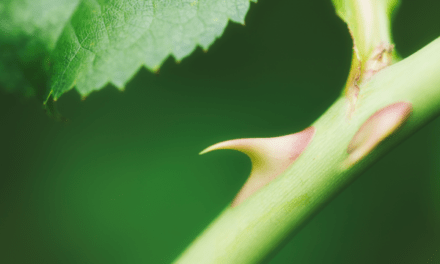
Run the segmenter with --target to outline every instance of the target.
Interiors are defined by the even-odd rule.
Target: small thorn
[[[203,49],[203,52],[206,53],[208,52],[208,49]]]
[[[87,96],[82,96],[81,99],[83,101],[85,101]]]
[[[245,26],[245,22],[243,22],[242,25]]]
[[[176,62],[175,60],[176,64],[180,64],[181,62],[181,60],[176,60]]]
[[[343,167],[348,167],[353,165],[364,158],[369,154],[384,140],[394,133],[407,122],[412,112],[412,104],[407,102],[399,102],[387,106],[377,111],[365,121],[356,133],[349,144],[347,150],[348,158],[343,162]]]

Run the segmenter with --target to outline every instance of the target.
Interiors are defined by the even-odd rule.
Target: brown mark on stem
[[[408,102],[399,102],[387,106],[377,111],[364,122],[348,145],[347,152],[349,155],[343,163],[344,168],[350,167],[365,157],[370,153],[385,139],[395,132],[406,123],[412,112],[412,104]]]
[[[269,138],[250,138],[230,140],[218,143],[207,148],[199,154],[203,154],[218,149],[233,149],[245,153],[251,159],[252,167],[250,175],[241,189],[232,202],[231,207],[237,206],[251,195],[274,179],[286,170],[304,151],[311,141],[315,133],[315,127],[309,127],[304,130],[297,133],[284,136]]]
[[[351,116],[355,109],[355,107],[360,90],[359,88],[359,84],[362,73],[362,61],[357,48],[356,45],[355,39],[351,30],[349,26],[348,29],[353,41],[353,49],[352,62],[350,71],[345,88],[345,95],[348,101],[348,114],[347,118],[351,120]]]
[[[392,44],[382,42],[373,50],[372,54],[365,64],[365,71],[362,77],[362,82],[368,81],[373,75],[392,64],[392,53],[394,49],[394,45]]]
[[[392,64],[392,55],[394,48],[393,44],[382,42],[374,48],[369,57],[364,61],[357,48],[351,29],[349,28],[350,35],[352,36],[353,42],[353,57],[350,71],[345,88],[345,93],[348,103],[348,109],[347,118],[350,120],[355,110],[355,107],[359,96],[361,84],[369,80],[378,72]]]

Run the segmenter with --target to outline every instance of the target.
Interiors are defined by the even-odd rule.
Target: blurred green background
[[[338,96],[345,82],[350,64],[352,43],[345,24],[335,14],[330,1],[262,1],[252,4],[244,26],[230,22],[223,36],[205,53],[199,48],[179,64],[169,57],[157,75],[142,68],[122,93],[112,86],[90,95],[84,102],[74,90],[68,93],[57,102],[60,111],[70,122],[64,123],[48,118],[36,100],[25,100],[16,95],[1,93],[0,102],[0,165],[0,263],[12,263],[171,263],[233,198],[248,176],[251,164],[245,155],[232,151],[219,151],[199,156],[200,151],[211,144],[228,139],[247,137],[274,137],[300,131],[317,119]],[[440,119],[437,119],[395,149],[357,180],[309,223],[270,263],[370,263],[440,263]],[[440,35],[440,1],[403,0],[393,26],[396,48],[405,58]]]

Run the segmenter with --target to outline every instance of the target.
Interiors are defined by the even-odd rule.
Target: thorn
[[[245,22],[243,22],[242,25],[245,26]]]
[[[384,140],[394,133],[406,123],[412,112],[412,104],[407,102],[399,102],[387,106],[377,111],[364,122],[350,142],[347,149],[348,157],[343,163],[343,167],[350,167],[368,155]]]
[[[201,155],[214,150],[223,149],[233,149],[245,153],[251,159],[252,165],[251,173],[248,179],[240,191],[236,196],[231,205],[233,208],[242,202],[259,189],[267,184],[279,175],[297,159],[310,143],[315,133],[315,127],[309,127],[304,130],[297,133],[279,137],[267,138],[249,138],[229,140],[212,145],[199,153]]]
[[[208,52],[208,49],[203,49],[203,52],[206,53]]]
[[[176,60],[176,62],[175,60],[176,64],[180,64],[181,62],[181,60]]]
[[[82,96],[81,99],[83,101],[85,101],[87,96]]]

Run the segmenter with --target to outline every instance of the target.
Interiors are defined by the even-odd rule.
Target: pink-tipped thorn
[[[200,154],[204,154],[211,151],[221,149],[233,149],[244,153],[250,157],[252,163],[252,167],[250,175],[248,179],[230,206],[235,207],[259,189],[267,184],[283,172],[290,165],[296,160],[309,144],[315,133],[315,127],[309,127],[306,129],[297,133],[279,137],[267,138],[250,138],[230,140],[218,143],[203,150]]]
[[[356,163],[370,153],[385,139],[395,132],[406,123],[412,112],[412,104],[407,102],[399,102],[387,106],[379,110],[369,117],[359,129],[349,144],[347,149],[348,157],[344,163],[344,166],[350,166]]]

